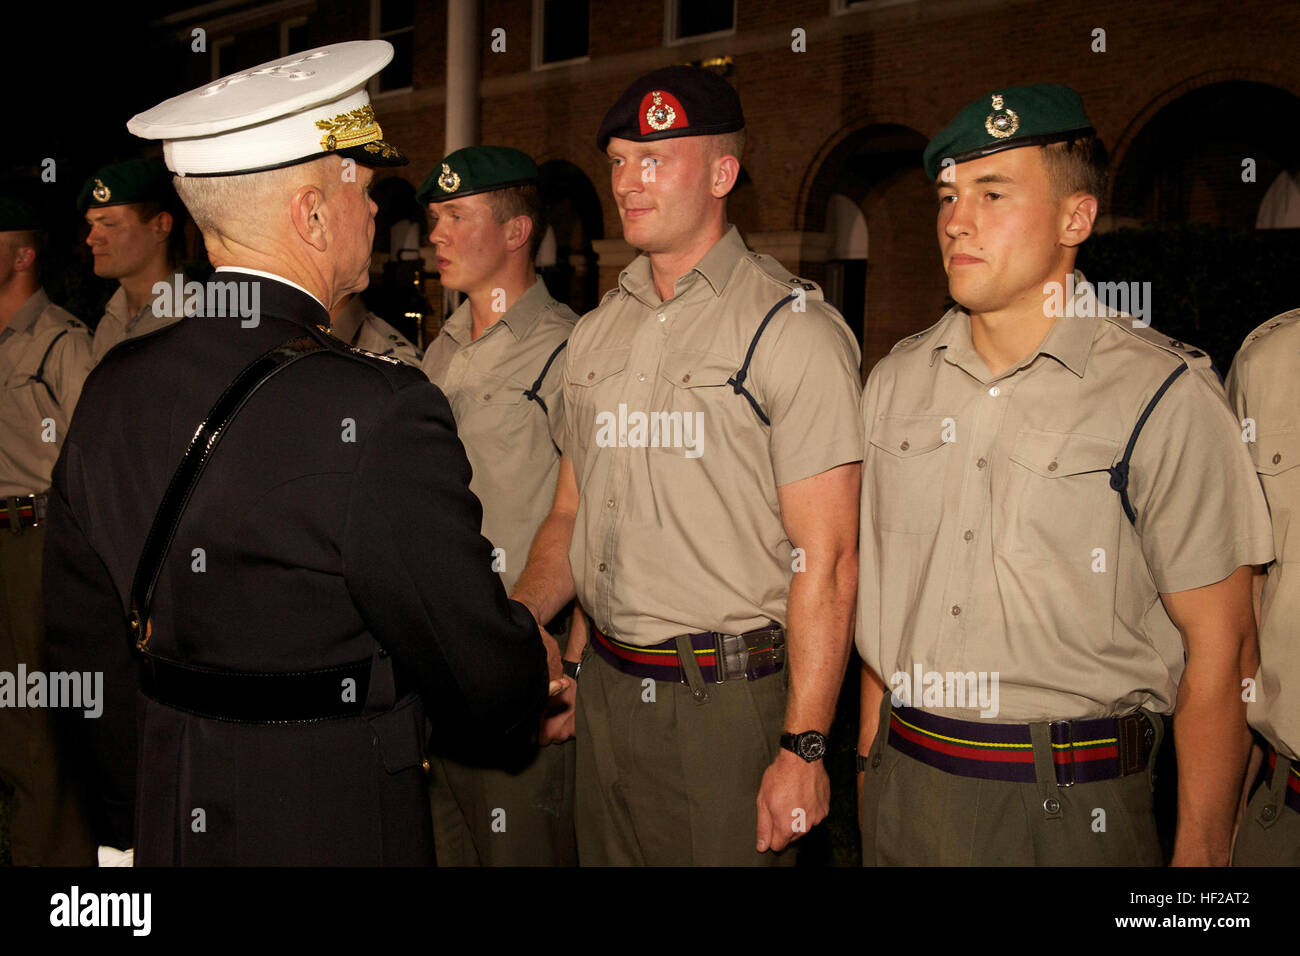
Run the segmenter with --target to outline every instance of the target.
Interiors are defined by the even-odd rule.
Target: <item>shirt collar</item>
[[[537,274],[534,284],[518,297],[498,322],[488,327],[480,338],[489,334],[496,325],[504,323],[518,341],[526,336],[550,301],[550,295],[541,276]],[[442,328],[458,345],[464,346],[472,342],[472,314],[470,300],[466,297],[444,322]]]
[[[39,316],[51,303],[44,289],[40,286],[16,312],[6,327],[16,333],[23,333],[29,331]]]
[[[510,307],[501,319],[518,339],[524,338],[536,323],[540,314],[549,303],[550,295],[542,278],[538,274],[533,285],[526,290]]]
[[[1099,327],[1098,315],[1107,311],[1097,303],[1093,287],[1084,278],[1082,273],[1076,270],[1068,279],[1062,297],[1063,314],[1057,318],[1034,353],[1005,372],[1004,376],[1029,366],[1040,353],[1051,356],[1082,379]],[[931,365],[940,349],[945,351],[944,360],[960,367],[982,381],[989,375],[987,366],[975,350],[971,336],[969,314],[959,307],[954,307],[941,320],[945,325],[931,349]]]
[[[715,296],[719,296],[723,293],[736,266],[750,251],[733,224],[727,231],[688,272],[676,280],[674,288],[674,298],[693,283],[695,274],[701,275],[709,284]],[[648,255],[641,254],[620,273],[619,282],[622,288],[646,304],[654,305],[660,302],[654,283]]]
[[[302,292],[310,297],[328,311],[328,307],[323,304],[317,297],[299,284],[280,275],[248,267],[231,265],[218,267],[213,272],[223,272],[230,271],[244,273],[272,279],[289,286]]]

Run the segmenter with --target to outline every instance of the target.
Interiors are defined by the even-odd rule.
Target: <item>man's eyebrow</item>
[[[987,173],[971,181],[974,184],[1016,184],[1016,180],[1009,176],[999,173]],[[941,191],[945,189],[955,190],[958,185],[954,182],[949,182],[941,181],[936,183],[936,190]]]

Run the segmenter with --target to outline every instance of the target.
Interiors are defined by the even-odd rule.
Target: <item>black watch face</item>
[[[825,739],[821,734],[813,732],[802,735],[798,742],[798,753],[804,760],[811,761],[819,759],[824,756],[826,749]]]

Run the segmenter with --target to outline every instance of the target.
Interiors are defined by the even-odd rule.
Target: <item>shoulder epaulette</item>
[[[1243,347],[1261,339],[1278,329],[1293,327],[1300,323],[1300,309],[1294,309],[1271,318],[1254,329],[1243,341]]]
[[[1212,368],[1212,359],[1206,352],[1194,346],[1173,338],[1148,325],[1134,326],[1132,317],[1125,314],[1104,317],[1111,324],[1155,348],[1175,356],[1181,360],[1190,368]]]

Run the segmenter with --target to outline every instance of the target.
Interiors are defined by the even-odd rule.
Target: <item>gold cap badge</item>
[[[984,126],[987,132],[995,138],[1003,139],[1011,136],[1019,129],[1019,119],[1017,114],[1009,108],[1004,108],[1004,100],[1002,94],[993,94],[992,99],[992,108],[994,112],[987,115]]]
[[[652,97],[653,101],[645,116],[648,125],[658,132],[671,128],[676,119],[676,112],[671,104],[663,104],[662,91],[652,91]]]
[[[92,197],[98,202],[103,203],[108,201],[111,197],[111,191],[99,178],[95,178],[96,187],[92,190]]]
[[[441,163],[441,174],[437,181],[439,186],[443,191],[448,193],[456,191],[460,185],[460,177],[453,171],[452,171],[447,163]]]

